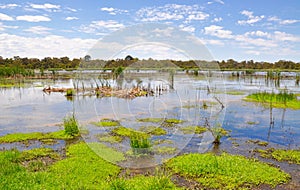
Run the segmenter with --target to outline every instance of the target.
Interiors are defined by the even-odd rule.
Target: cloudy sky
[[[68,56],[72,58],[85,56],[96,42],[112,34],[121,29],[139,24],[150,23],[159,23],[177,27],[195,36],[205,45],[216,60],[226,60],[232,58],[237,60],[276,61],[282,59],[300,62],[300,0],[187,0],[168,1],[156,0],[129,0],[125,1],[121,0],[51,0],[47,1],[39,0],[1,0],[0,5],[0,57],[12,57],[17,55],[23,57],[57,57]]]

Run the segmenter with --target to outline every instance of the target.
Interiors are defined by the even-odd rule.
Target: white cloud
[[[273,17],[269,17],[268,20],[269,21],[277,22],[282,25],[293,24],[299,22],[300,22],[300,20],[290,19],[288,19],[284,20],[279,18],[275,16],[271,16]]]
[[[61,7],[60,5],[56,5],[47,3],[43,4],[30,4],[29,6],[33,9],[41,9],[49,12],[58,11]]]
[[[21,21],[34,22],[50,21],[52,20],[48,17],[39,15],[32,16],[34,15],[24,15],[22,16],[17,16],[16,19],[17,20]]]
[[[253,36],[264,37],[271,38],[271,34],[267,33],[269,32],[264,32],[257,30],[259,31],[246,32],[245,35],[248,36]]]
[[[117,8],[107,7],[103,7],[99,10],[106,12],[107,12],[111,15],[115,15],[124,13],[128,13],[128,10],[116,9]]]
[[[124,27],[124,25],[123,24],[113,20],[109,20],[105,21],[104,20],[100,20],[98,21],[92,21],[91,24],[87,25],[83,25],[80,27],[80,31],[87,33],[93,33],[97,35],[98,34],[103,35],[103,33],[111,31],[115,31],[120,29]]]
[[[222,4],[226,4],[221,0],[215,0],[215,2]]]
[[[148,22],[163,21],[178,20],[182,20],[186,22],[190,22],[194,20],[204,20],[210,16],[206,13],[201,10],[201,8],[197,5],[187,5],[171,4],[167,4],[167,5],[156,7],[149,7],[143,8],[137,11],[137,20],[142,21]]]
[[[286,32],[275,31],[273,37],[275,40],[280,41],[287,41],[296,42],[300,42],[300,38],[299,36],[295,36],[291,34],[285,33]]]
[[[214,22],[219,22],[223,20],[221,17],[217,17],[219,18],[215,18],[211,21]]]
[[[20,27],[16,26],[12,26],[4,25],[4,24],[0,22],[0,31],[3,31],[7,29],[7,28],[10,29],[16,29]]]
[[[41,26],[33,26],[35,27],[31,27],[29,28],[24,30],[24,31],[36,34],[49,34],[49,31],[53,29],[50,28]]]
[[[51,57],[60,57],[67,56],[73,58],[83,57],[87,52],[98,40],[92,39],[68,38],[62,36],[50,35],[43,37],[36,37],[32,38],[2,33],[0,36],[0,52],[7,57],[12,57],[17,55],[21,57],[28,57],[32,58],[34,57],[38,58]]]
[[[249,18],[247,19],[249,20],[238,20],[238,24],[243,25],[250,24],[248,25],[253,25],[253,24],[258,22],[265,18],[265,16],[263,15],[259,16],[255,16],[254,17],[253,12],[245,10],[241,11],[243,12],[239,12],[243,15]]]
[[[0,9],[13,9],[20,6],[16,4],[6,4],[4,5],[0,5]]]
[[[64,19],[68,21],[73,20],[78,20],[80,18],[76,17],[67,17]]]
[[[77,10],[73,8],[67,7],[66,10],[73,12],[77,12]]]
[[[14,18],[8,15],[1,13],[0,14],[0,20],[5,21],[13,21],[14,19]]]
[[[190,25],[191,26],[186,26],[181,24],[180,26],[179,24],[179,28],[180,28],[184,31],[192,33],[196,32],[195,31],[195,27]]]
[[[232,31],[228,30],[224,30],[223,27],[215,25],[210,25],[212,26],[204,27],[204,33],[208,35],[215,36],[219,38],[229,39],[233,38]]]

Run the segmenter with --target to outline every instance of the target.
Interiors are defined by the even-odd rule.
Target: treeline
[[[300,63],[296,63],[292,61],[281,60],[274,63],[266,62],[254,62],[253,60],[247,61],[236,61],[232,59],[220,61],[214,61],[210,62],[204,61],[193,61],[159,60],[148,59],[146,60],[139,60],[136,58],[128,59],[124,59],[108,60],[95,60],[83,58],[77,59],[71,59],[67,57],[55,58],[47,57],[42,59],[32,58],[21,58],[17,56],[13,58],[5,58],[5,59],[0,56],[0,68],[9,67],[28,69],[37,69],[41,70],[54,69],[74,69],[78,68],[89,69],[100,69],[104,68],[111,69],[119,67],[151,68],[161,68],[174,67],[174,65],[183,69],[198,69],[200,64],[202,70],[203,69],[208,68],[212,65],[218,65],[221,70],[267,70],[273,69],[282,70],[300,70]]]

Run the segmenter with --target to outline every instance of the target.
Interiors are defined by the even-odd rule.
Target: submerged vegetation
[[[208,153],[204,154],[189,154],[176,157],[168,161],[167,167],[171,169],[176,173],[188,179],[195,180],[206,188],[217,189],[235,189],[242,188],[246,189],[263,184],[267,184],[274,187],[280,184],[288,182],[290,179],[290,175],[276,168],[264,163],[252,159],[248,159],[242,156],[235,156],[224,153],[222,155],[218,156]]]
[[[270,148],[265,150],[259,149],[254,150],[259,153],[261,154],[259,155],[265,158],[272,158],[278,161],[286,161],[290,163],[299,164],[300,164],[300,150],[286,150]]]
[[[261,103],[267,106],[278,108],[285,108],[300,109],[300,102],[295,94],[286,92],[287,91],[283,91],[277,94],[273,92],[272,93],[266,92],[260,92],[251,94],[247,96],[244,100],[248,101],[252,101]]]
[[[102,119],[98,122],[94,122],[91,124],[93,124],[100,127],[111,127],[120,126],[120,122],[116,120],[108,119],[104,118],[106,119]]]

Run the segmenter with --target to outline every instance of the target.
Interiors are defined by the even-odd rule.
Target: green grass
[[[300,109],[300,101],[298,100],[296,95],[292,93],[288,93],[285,91],[284,91],[277,94],[273,93],[263,92],[254,93],[247,96],[244,100],[246,101],[250,101],[262,103],[264,105],[268,106],[272,105],[272,107],[277,108],[283,108]]]
[[[113,128],[112,133],[113,133],[120,136],[125,137],[129,137],[129,138],[137,134],[142,135],[148,137],[150,136],[146,133],[135,130],[130,128],[122,127],[118,127],[114,129]]]
[[[207,131],[208,130],[204,127],[198,126],[187,126],[179,128],[184,134],[201,134]]]
[[[158,146],[160,147],[156,147],[154,150],[154,152],[156,152],[158,154],[172,154],[176,153],[177,149],[175,147],[165,146]]]
[[[31,160],[36,159],[40,157],[49,157],[56,160],[60,158],[60,155],[57,153],[53,151],[55,150],[48,148],[33,148],[35,149],[27,150],[23,151],[20,156],[20,159],[23,160]]]
[[[94,122],[91,124],[93,124],[100,127],[111,127],[120,126],[120,123],[118,121],[110,119],[102,119],[102,120],[98,122]]]
[[[202,154],[196,154],[189,154],[180,156],[173,158],[166,163],[167,167],[171,169],[174,172],[189,179],[195,180],[206,188],[217,189],[231,189],[248,188],[250,189],[261,184],[267,184],[274,188],[277,184],[287,183],[290,179],[290,175],[284,172],[279,169],[253,159],[248,159],[242,156],[237,156],[231,155],[224,153],[219,156],[214,155],[210,153]]]
[[[162,135],[166,135],[167,133],[167,131],[159,127],[153,126],[141,126],[139,130],[150,135],[155,135],[157,136]]]
[[[159,123],[164,121],[164,118],[140,118],[142,119],[137,119],[137,121],[142,122],[146,122]]]
[[[148,136],[147,136],[142,133],[133,133],[130,137],[130,146],[132,149],[134,154],[142,154],[149,153],[152,145],[150,140]]]
[[[36,132],[30,133],[20,133],[8,134],[0,137],[0,143],[9,143],[26,141],[31,140],[35,140],[54,139],[58,139],[65,140],[74,138],[73,136],[66,134],[64,130],[61,130],[59,131],[47,133]]]
[[[172,118],[168,119],[165,119],[164,121],[165,123],[174,124],[179,124],[185,122],[182,120]]]
[[[119,143],[123,140],[122,137],[118,136],[108,135],[104,136],[99,136],[99,141],[103,142],[107,142],[112,144]]]
[[[72,116],[71,116],[64,118],[63,123],[63,124],[65,131],[66,134],[72,136],[78,136],[79,134],[79,125],[74,115]]]
[[[300,164],[300,150],[286,150],[270,148],[265,150],[259,149],[257,149],[256,152],[259,152],[261,157],[268,158],[272,158],[278,161],[286,161],[290,163],[299,164]]]

